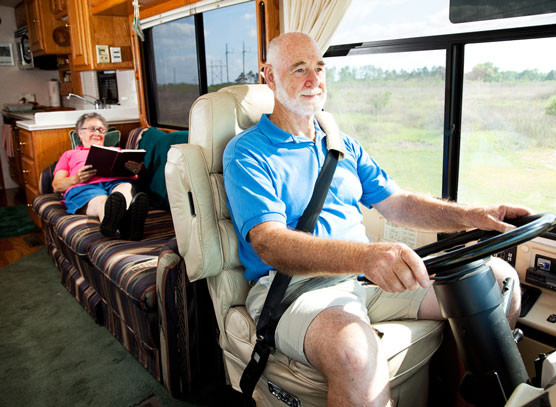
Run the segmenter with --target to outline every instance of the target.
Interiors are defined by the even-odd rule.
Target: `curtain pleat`
[[[302,32],[308,34],[316,41],[323,53],[327,50],[333,35],[351,4],[351,0],[282,0],[283,21],[284,25],[284,32]]]

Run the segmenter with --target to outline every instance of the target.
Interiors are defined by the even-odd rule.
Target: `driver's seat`
[[[250,286],[242,275],[243,269],[238,257],[238,243],[227,207],[222,172],[222,155],[227,142],[237,134],[257,123],[261,114],[273,111],[274,95],[266,85],[235,85],[199,97],[192,106],[190,113],[189,144],[174,145],[169,152],[166,170],[166,181],[179,250],[185,261],[188,276],[191,281],[206,278],[220,330],[219,340],[231,386],[238,391],[241,374],[250,358],[255,341],[255,325],[243,306]],[[398,406],[416,407],[427,405],[429,360],[440,345],[442,338],[442,323],[433,321],[397,321],[375,325],[384,334],[382,341],[389,361],[392,395]],[[324,377],[314,369],[289,358],[278,351],[270,356],[266,369],[255,390],[254,396],[258,406],[285,406],[279,397],[288,399],[291,406],[326,406],[327,383]]]

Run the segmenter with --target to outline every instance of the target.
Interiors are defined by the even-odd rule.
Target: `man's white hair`
[[[276,68],[280,61],[280,53],[281,43],[286,39],[292,38],[293,39],[308,39],[313,43],[316,48],[320,50],[319,46],[313,38],[307,34],[300,32],[291,32],[287,33],[284,33],[279,36],[272,39],[269,44],[267,52],[267,56],[266,63]]]

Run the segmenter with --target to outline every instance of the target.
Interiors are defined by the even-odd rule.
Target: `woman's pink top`
[[[68,177],[74,176],[78,172],[80,168],[84,166],[89,152],[89,148],[86,148],[81,145],[72,150],[69,150],[63,153],[56,165],[53,174],[60,170],[64,170],[68,172]],[[98,177],[94,176],[87,183],[79,183],[69,188],[64,192],[64,196],[71,188],[78,186],[89,184],[121,179],[123,178],[132,180],[137,178],[135,177]]]

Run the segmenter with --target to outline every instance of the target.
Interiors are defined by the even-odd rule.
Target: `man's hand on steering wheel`
[[[414,290],[420,287],[428,287],[430,284],[430,279],[426,268],[421,258],[413,250],[403,243],[374,243],[369,245],[370,250],[366,259],[367,263],[364,272],[365,277],[387,292],[402,292],[406,290]]]
[[[492,205],[494,206],[476,207],[471,208],[468,212],[468,223],[470,227],[482,230],[491,230],[498,231],[502,233],[515,229],[515,226],[505,222],[504,219],[511,219],[531,215],[533,212],[529,209],[524,207],[512,205]]]

